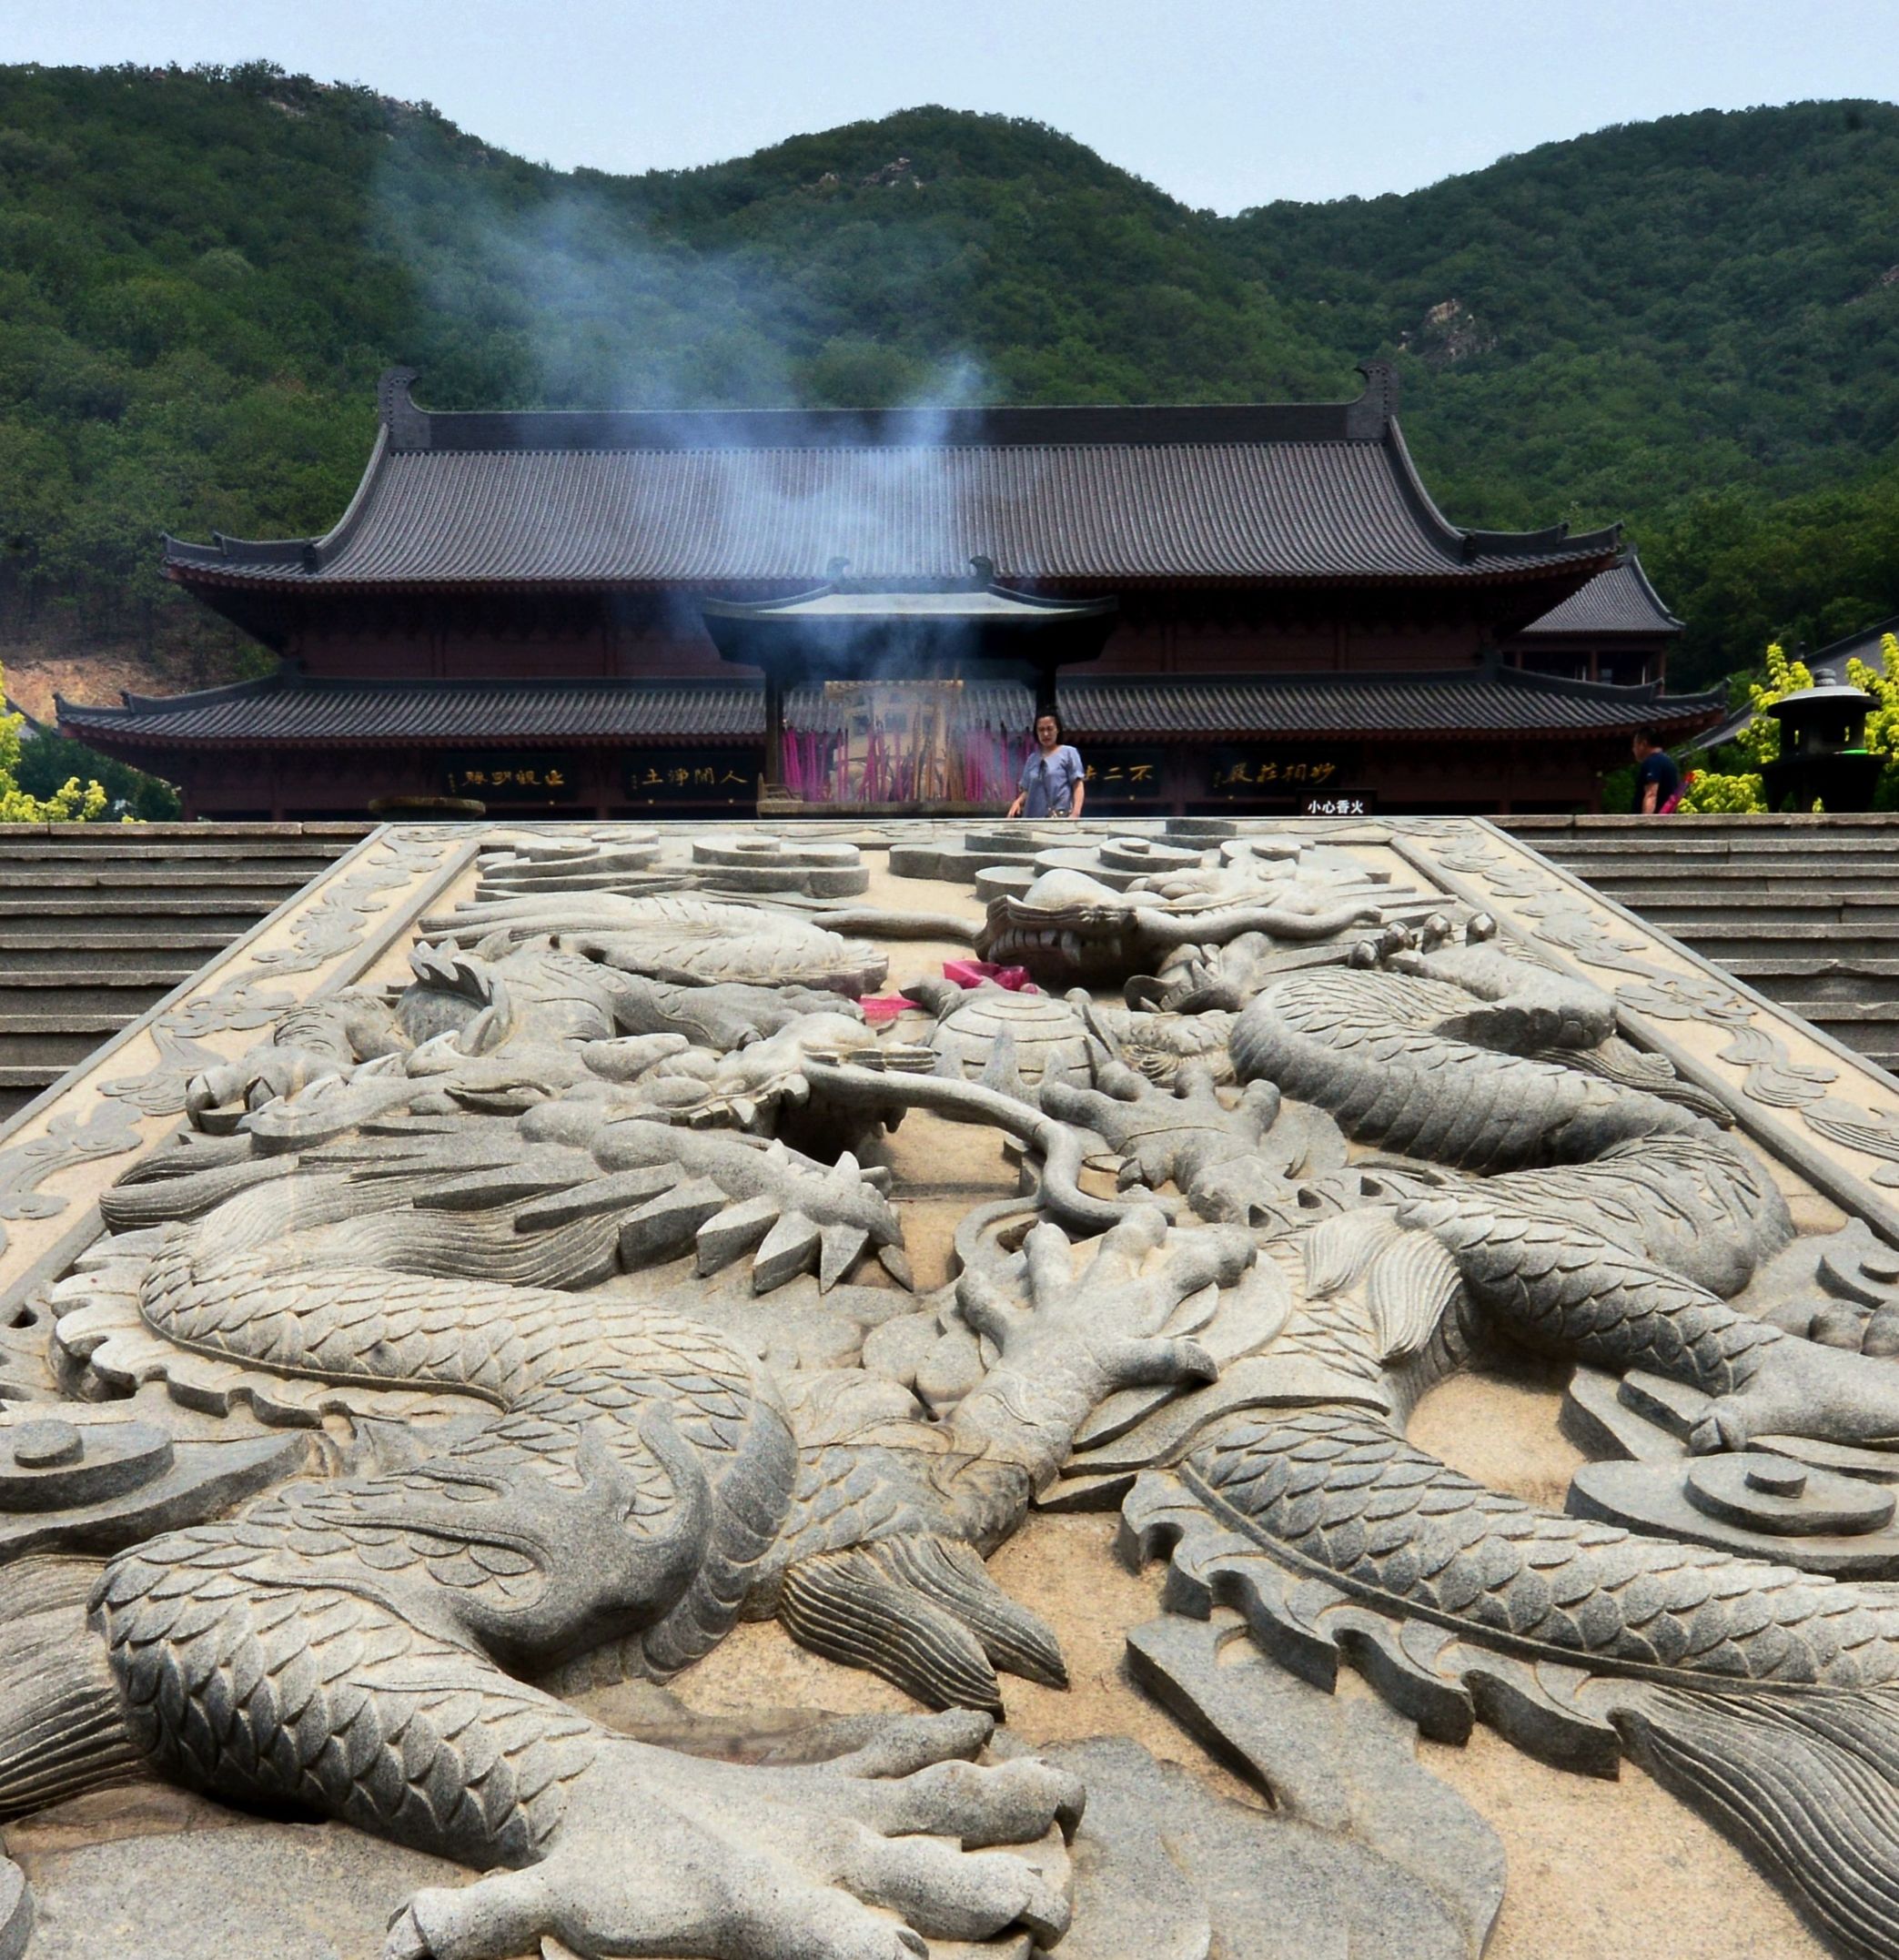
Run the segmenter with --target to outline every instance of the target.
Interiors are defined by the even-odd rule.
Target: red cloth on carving
[[[944,962],[943,970],[944,976],[965,988],[975,988],[986,980],[991,980],[1006,990],[1032,994],[1039,993],[1039,989],[1032,983],[1026,970],[1020,966],[1000,966],[993,963],[971,958]]]

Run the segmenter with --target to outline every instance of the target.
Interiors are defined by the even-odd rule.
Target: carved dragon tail
[[[1632,1755],[1666,1787],[1750,1853],[1831,1939],[1847,1953],[1886,1960],[1899,1952],[1899,1689],[1883,1688],[1855,1692],[1704,1692],[1661,1688],[1631,1702],[1617,1722]]]
[[[0,1621],[9,1631],[0,1667],[0,1818],[12,1818],[147,1773],[145,1761],[132,1740],[105,1650],[86,1627],[86,1602],[100,1569],[92,1560],[31,1556],[0,1572]]]
[[[1899,1960],[1899,1591],[1844,1583],[1536,1509],[1453,1471],[1360,1410],[1254,1410],[1230,1419],[1184,1464],[1181,1477],[1234,1544],[1249,1538],[1279,1572],[1263,1590],[1226,1553],[1210,1561],[1214,1596],[1247,1605],[1264,1638],[1311,1638],[1314,1613],[1342,1612],[1359,1639],[1377,1614],[1411,1670],[1433,1646],[1399,1631],[1410,1621],[1437,1626],[1429,1692],[1483,1702],[1486,1671],[1527,1662],[1533,1680],[1598,1676],[1579,1716],[1614,1757],[1619,1745],[1748,1850],[1846,1952]],[[1315,1608],[1296,1575],[1319,1581]]]

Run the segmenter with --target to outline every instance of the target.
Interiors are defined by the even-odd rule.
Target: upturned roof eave
[[[1672,641],[1684,629],[1658,622],[1646,628],[1630,627],[1573,628],[1549,630],[1520,628],[1507,636],[1512,648],[1546,646],[1551,651],[1575,650],[1573,642],[1583,641],[1593,642]]]
[[[764,742],[763,724],[756,732],[570,732],[558,730],[484,735],[418,733],[349,736],[346,745],[351,750],[429,749],[478,751],[558,746],[562,748],[611,749],[655,746],[747,747]],[[126,749],[150,754],[170,753],[182,750],[231,752],[334,752],[344,739],[334,735],[207,736],[167,734],[75,722],[76,737],[103,750]]]
[[[165,574],[179,584],[302,594],[438,596],[458,592],[561,592],[663,593],[704,587],[767,589],[793,583],[807,574],[633,578],[581,577],[441,577],[423,579],[347,579],[285,571],[251,572],[234,568],[167,561]],[[1055,574],[1010,573],[1015,579],[1036,578],[1042,585],[1113,582],[1117,588],[1162,589],[1186,586],[1224,589],[1263,588],[1295,590],[1418,588],[1453,590],[1465,587],[1519,584],[1583,570],[1599,558],[1609,563],[1613,555],[1593,551],[1500,566],[1447,565],[1440,570],[1348,571],[1296,573],[1268,571],[1131,573],[1076,571]]]
[[[1672,612],[1662,600],[1651,581],[1638,553],[1631,549],[1628,556],[1628,567],[1662,621],[1665,622],[1664,630],[1679,632],[1685,630],[1686,621]]]
[[[1133,725],[1095,729],[1076,720],[1073,732],[1079,740],[1102,743],[1179,743],[1187,745],[1374,740],[1411,743],[1445,742],[1500,743],[1520,741],[1624,741],[1645,722],[1633,716],[1627,722],[1457,728],[1402,726],[1369,722],[1319,728],[1262,730],[1253,726],[1185,730]],[[621,750],[631,747],[754,747],[765,740],[762,727],[758,731],[654,732],[633,734],[572,733],[556,731],[483,736],[418,734],[350,737],[350,750],[509,750],[556,746],[565,749]],[[337,737],[219,737],[168,736],[89,727],[83,739],[106,751],[125,749],[153,755],[184,751],[230,753],[321,753],[336,749]],[[1678,730],[1683,736],[1699,732],[1684,723]]]
[[[61,704],[60,731],[96,744],[156,753],[187,750],[224,752],[333,750],[340,741],[361,749],[522,748],[552,743],[587,749],[640,746],[750,745],[763,739],[763,721],[757,728],[638,731],[576,730],[557,726],[480,734],[424,730],[339,736],[334,732],[309,734],[206,735],[136,724],[137,709],[76,709]],[[1549,722],[1455,725],[1401,723],[1377,717],[1314,728],[1278,729],[1238,723],[1187,728],[1135,721],[1109,723],[1092,721],[1084,703],[1070,699],[1064,707],[1078,738],[1106,742],[1207,743],[1368,739],[1407,742],[1616,739],[1649,724],[1661,724],[1686,737],[1719,720],[1720,707],[1701,702],[1636,700],[1611,704],[1626,712],[1595,723]]]

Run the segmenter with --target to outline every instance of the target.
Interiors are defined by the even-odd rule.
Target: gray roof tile
[[[1881,666],[1881,645],[1885,635],[1899,635],[1899,615],[1894,615],[1832,642],[1805,658],[1805,663],[1818,682],[1829,679],[1844,682],[1849,662],[1856,658],[1877,671]]]
[[[364,682],[314,680],[289,675],[170,699],[133,698],[121,709],[60,703],[62,732],[111,746],[427,744],[520,742],[758,741],[763,731],[762,687],[746,682]],[[1079,740],[1456,733],[1479,736],[1625,731],[1652,722],[1690,725],[1712,719],[1720,707],[1716,696],[1658,697],[1653,687],[1621,688],[1551,680],[1506,669],[1476,668],[1443,673],[1328,674],[1224,680],[1170,678],[1063,680],[1057,692],[1065,723]],[[965,689],[963,716],[970,721],[1026,727],[1032,701],[1027,690],[1010,683],[975,683]],[[815,688],[792,691],[786,714],[794,726],[823,727],[833,712]]]
[[[1654,634],[1680,632],[1683,622],[1668,611],[1646,576],[1638,557],[1631,551],[1548,612],[1520,630],[1519,637],[1557,634],[1589,636],[1625,633]]]
[[[1878,671],[1882,669],[1881,643],[1887,634],[1899,635],[1899,615],[1893,615],[1801,657],[1818,684],[1844,683],[1850,662],[1856,659]],[[1753,720],[1753,710],[1744,705],[1733,711],[1704,736],[1705,745],[1712,750],[1733,740]]]
[[[854,581],[958,581],[980,554],[1005,581],[1484,580],[1534,578],[1606,561],[1614,533],[1476,533],[1453,527],[1435,510],[1411,466],[1381,381],[1361,403],[1217,408],[1034,409],[854,416],[841,414],[429,414],[385,384],[384,425],[357,498],[335,530],[320,540],[167,545],[167,566],[187,583],[267,583],[295,589],[432,584],[811,586],[843,557]]]

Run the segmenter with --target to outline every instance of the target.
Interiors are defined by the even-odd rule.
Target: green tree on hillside
[[[1899,609],[1899,110],[1874,102],[1679,116],[1549,146],[1404,197],[1267,207],[1230,220],[1191,210],[1039,124],[929,107],[793,139],[727,165],[633,177],[551,171],[482,144],[430,109],[253,63],[227,70],[0,68],[0,633],[57,632],[77,644],[169,635],[234,649],[235,635],[161,579],[157,534],[308,535],[340,516],[369,450],[377,372],[406,360],[432,406],[877,403],[924,394],[1029,402],[1341,398],[1368,354],[1399,364],[1408,435],[1444,509],[1466,524],[1627,521],[1665,594],[1690,622],[1677,683],[1705,682],[1776,633],[1819,642]]]
[[[67,779],[50,796],[37,797],[19,785],[25,716],[0,706],[0,823],[93,822],[106,814],[110,798],[105,787],[96,781],[83,782],[76,775]],[[0,703],[5,702],[5,672],[0,667]]]

